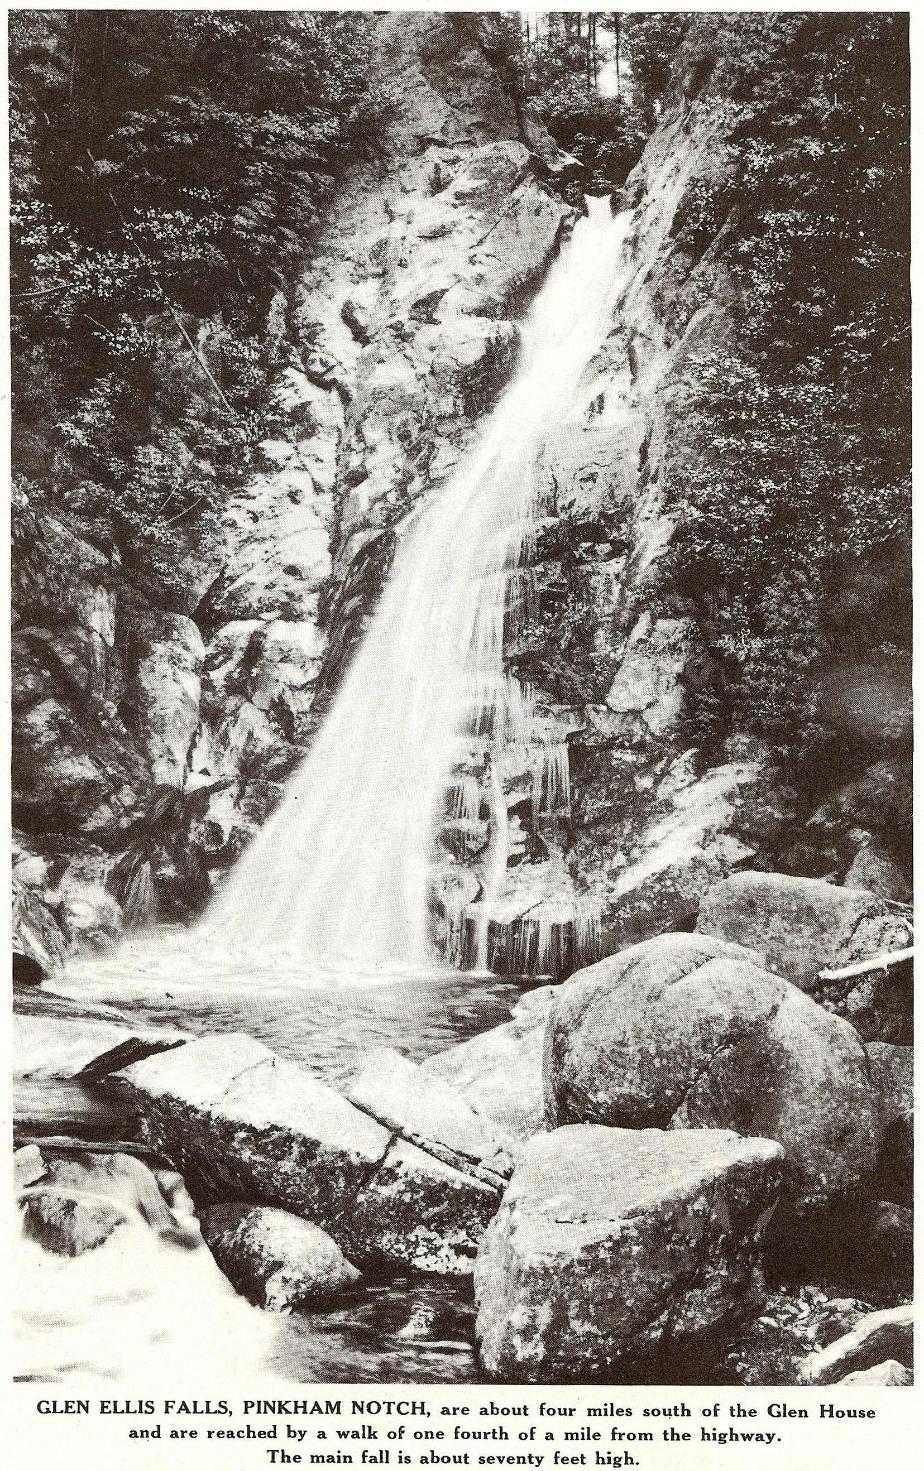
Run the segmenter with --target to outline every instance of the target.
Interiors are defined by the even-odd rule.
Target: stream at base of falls
[[[473,1347],[474,1311],[470,1283],[402,1278],[368,1282],[332,1309],[279,1316],[250,1307],[225,1281],[204,1245],[192,1252],[160,1238],[140,1223],[119,1228],[105,1244],[74,1259],[56,1256],[24,1238],[18,1242],[16,1368],[18,1377],[48,1382],[81,1374],[122,1382],[161,1375],[182,1386],[185,1373],[219,1382],[223,1375],[270,1375],[300,1383],[479,1382]],[[524,986],[500,978],[447,972],[416,977],[398,976],[312,987],[310,977],[286,977],[278,965],[262,974],[248,967],[246,979],[231,972],[216,983],[129,975],[124,957],[88,961],[49,990],[70,997],[72,1014],[110,1004],[135,1028],[178,1027],[189,1033],[245,1032],[334,1087],[342,1086],[373,1050],[390,1045],[418,1061],[507,1020]],[[53,997],[31,989],[20,994],[18,1007],[33,1014],[62,1014]],[[29,1086],[46,1090],[50,1101],[69,1086],[51,1079]]]
[[[305,759],[289,779],[276,809],[241,855],[191,932],[126,940],[114,953],[69,966],[61,990],[85,1003],[112,1003],[131,1024],[176,1027],[187,1033],[243,1031],[338,1088],[371,1050],[393,1045],[417,1062],[505,1021],[522,988],[497,976],[435,970],[437,952],[457,962],[562,972],[598,958],[599,912],[592,897],[575,884],[563,856],[570,816],[570,778],[565,737],[505,662],[505,641],[518,609],[517,578],[528,571],[542,499],[555,489],[556,441],[589,425],[600,405],[599,360],[637,270],[630,210],[616,215],[607,197],[590,199],[520,325],[521,345],[515,374],[464,460],[405,516],[385,588]],[[119,1226],[104,1244],[70,1261],[20,1241],[20,1377],[47,1379],[83,1372],[116,1377],[168,1367],[175,1383],[203,1368],[272,1373],[300,1382],[461,1382],[477,1379],[470,1282],[375,1281],[332,1311],[278,1317],[255,1310],[233,1292],[204,1247],[189,1252],[139,1225]],[[512,811],[525,803],[547,826],[549,893],[516,896]],[[25,1090],[54,1086],[37,1037],[35,1070],[23,1067]],[[468,869],[459,863],[447,826],[482,843]],[[443,889],[461,875],[471,877],[478,895],[451,901]],[[510,943],[501,962],[490,944],[491,928],[506,924]],[[55,1046],[67,1055],[71,1039],[58,1028]]]

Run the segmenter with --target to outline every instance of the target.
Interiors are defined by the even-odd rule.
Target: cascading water
[[[446,968],[445,961],[514,973],[567,969],[576,955],[594,955],[596,915],[575,899],[561,853],[545,856],[547,892],[539,903],[516,887],[517,825],[559,820],[571,803],[568,755],[561,731],[503,666],[504,628],[528,600],[536,505],[546,445],[586,420],[596,385],[588,368],[610,329],[628,273],[627,216],[612,217],[607,199],[590,202],[525,321],[519,369],[467,462],[405,525],[388,587],[315,743],[269,820],[193,932],[130,934],[111,955],[87,954],[54,987],[82,1003],[92,994],[132,1005],[132,1019],[200,1032],[246,1031],[337,1087],[377,1047],[399,1045],[424,1058],[508,1018],[514,987],[499,979],[472,981]],[[456,1380],[476,1374],[470,1351],[435,1363],[432,1350],[407,1349],[394,1332],[418,1291],[396,1286],[393,1302],[350,1303],[321,1326],[296,1316],[277,1344],[263,1316],[230,1294],[204,1251],[188,1253],[135,1221],[77,1261],[54,1258],[29,1239],[18,1242],[24,1296],[18,1334],[23,1376],[51,1379],[76,1368],[117,1377],[143,1365],[217,1363],[223,1350],[253,1376],[267,1371],[305,1382]],[[438,836],[453,823],[472,840],[482,893],[472,902],[470,866],[457,862],[441,895],[445,960],[436,975],[431,906],[440,865]],[[68,1302],[66,1316],[43,1314],[41,1302]],[[112,1342],[136,1344],[137,1354],[109,1353]],[[192,1297],[207,1309],[191,1321],[185,1306]],[[138,1280],[156,1282],[157,1292],[138,1292]]]
[[[197,928],[193,943],[329,965],[358,963],[365,973],[431,965],[430,891],[439,819],[453,799],[470,810],[479,803],[452,775],[473,738],[482,740],[491,832],[475,953],[484,965],[492,896],[504,882],[506,811],[498,767],[502,750],[530,745],[531,696],[503,671],[504,624],[511,593],[518,599],[517,572],[533,540],[538,467],[545,443],[583,411],[582,375],[611,328],[614,307],[625,284],[629,214],[613,217],[608,199],[590,200],[524,322],[517,376],[489,418],[473,452],[443,488],[406,520],[385,594],[310,752],[288,785],[278,808],[233,870]],[[548,769],[538,774],[535,800],[567,794],[567,759],[559,742],[550,748]]]

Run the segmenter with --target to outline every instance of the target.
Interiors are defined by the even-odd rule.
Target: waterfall
[[[504,747],[529,747],[532,695],[503,672],[504,617],[521,596],[516,576],[533,543],[537,469],[544,447],[565,424],[583,416],[582,375],[612,326],[614,308],[626,281],[629,214],[613,217],[608,199],[590,200],[523,322],[520,358],[514,379],[483,427],[479,440],[462,465],[400,527],[397,552],[385,591],[310,752],[290,780],[276,811],[241,857],[197,927],[197,939],[206,945],[330,965],[358,965],[365,973],[434,965],[429,895],[439,821],[454,804],[467,814],[488,810],[491,830],[477,951],[484,963],[491,894],[504,880],[506,808],[498,768]],[[568,798],[567,756],[558,743],[538,779],[537,803]],[[484,750],[485,806],[457,769],[475,742]]]

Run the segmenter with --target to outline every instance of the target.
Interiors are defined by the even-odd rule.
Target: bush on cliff
[[[679,64],[711,66],[710,101],[732,109],[735,123],[724,166],[695,181],[678,213],[677,244],[696,263],[710,242],[736,286],[736,350],[703,354],[689,362],[689,409],[673,425],[671,493],[683,516],[676,561],[683,584],[700,603],[721,677],[698,706],[699,735],[734,725],[788,741],[811,734],[813,677],[823,656],[835,660],[842,645],[875,652],[881,640],[899,638],[909,597],[910,397],[907,18],[892,14],[712,17],[689,31]],[[851,629],[831,624],[831,584],[850,567],[884,566],[894,588],[889,606],[872,609]]]
[[[14,461],[32,484],[30,503],[40,531],[47,501],[105,542],[118,544],[126,570],[170,600],[185,536],[207,536],[209,519],[235,476],[246,471],[254,443],[272,430],[271,382],[282,333],[267,332],[267,313],[281,281],[290,278],[346,160],[369,139],[382,99],[368,75],[368,17],[318,12],[19,11],[10,20]]]

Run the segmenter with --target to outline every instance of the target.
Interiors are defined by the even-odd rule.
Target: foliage
[[[689,400],[673,431],[671,493],[683,514],[677,573],[706,612],[725,693],[717,700],[714,687],[699,703],[698,718],[706,732],[730,721],[784,739],[810,721],[812,677],[822,654],[864,632],[826,627],[827,589],[845,558],[867,563],[892,556],[909,532],[910,441],[907,37],[902,17],[890,14],[838,15],[795,14],[724,18],[690,32],[685,61],[711,50],[716,64],[709,85],[735,105],[729,167],[694,180],[682,210],[678,244],[698,259],[703,232],[714,240],[719,221],[730,222],[722,265],[738,287],[735,351],[699,356],[688,364]]]
[[[12,303],[15,461],[55,505],[118,544],[126,566],[170,596],[184,539],[207,536],[209,520],[234,477],[246,472],[255,443],[271,430],[275,411],[270,390],[280,345],[267,347],[266,317],[271,298],[310,245],[312,229],[348,157],[368,145],[385,98],[368,82],[368,17],[327,12],[133,11],[17,11],[10,18]]]
[[[481,22],[482,42],[521,105],[529,104],[561,147],[575,156],[582,165],[585,185],[590,194],[619,188],[639,156],[656,114],[656,99],[669,80],[672,59],[688,18],[566,11],[487,15]],[[600,84],[605,69],[616,70],[616,90]],[[636,54],[641,58],[640,81],[635,77]]]

